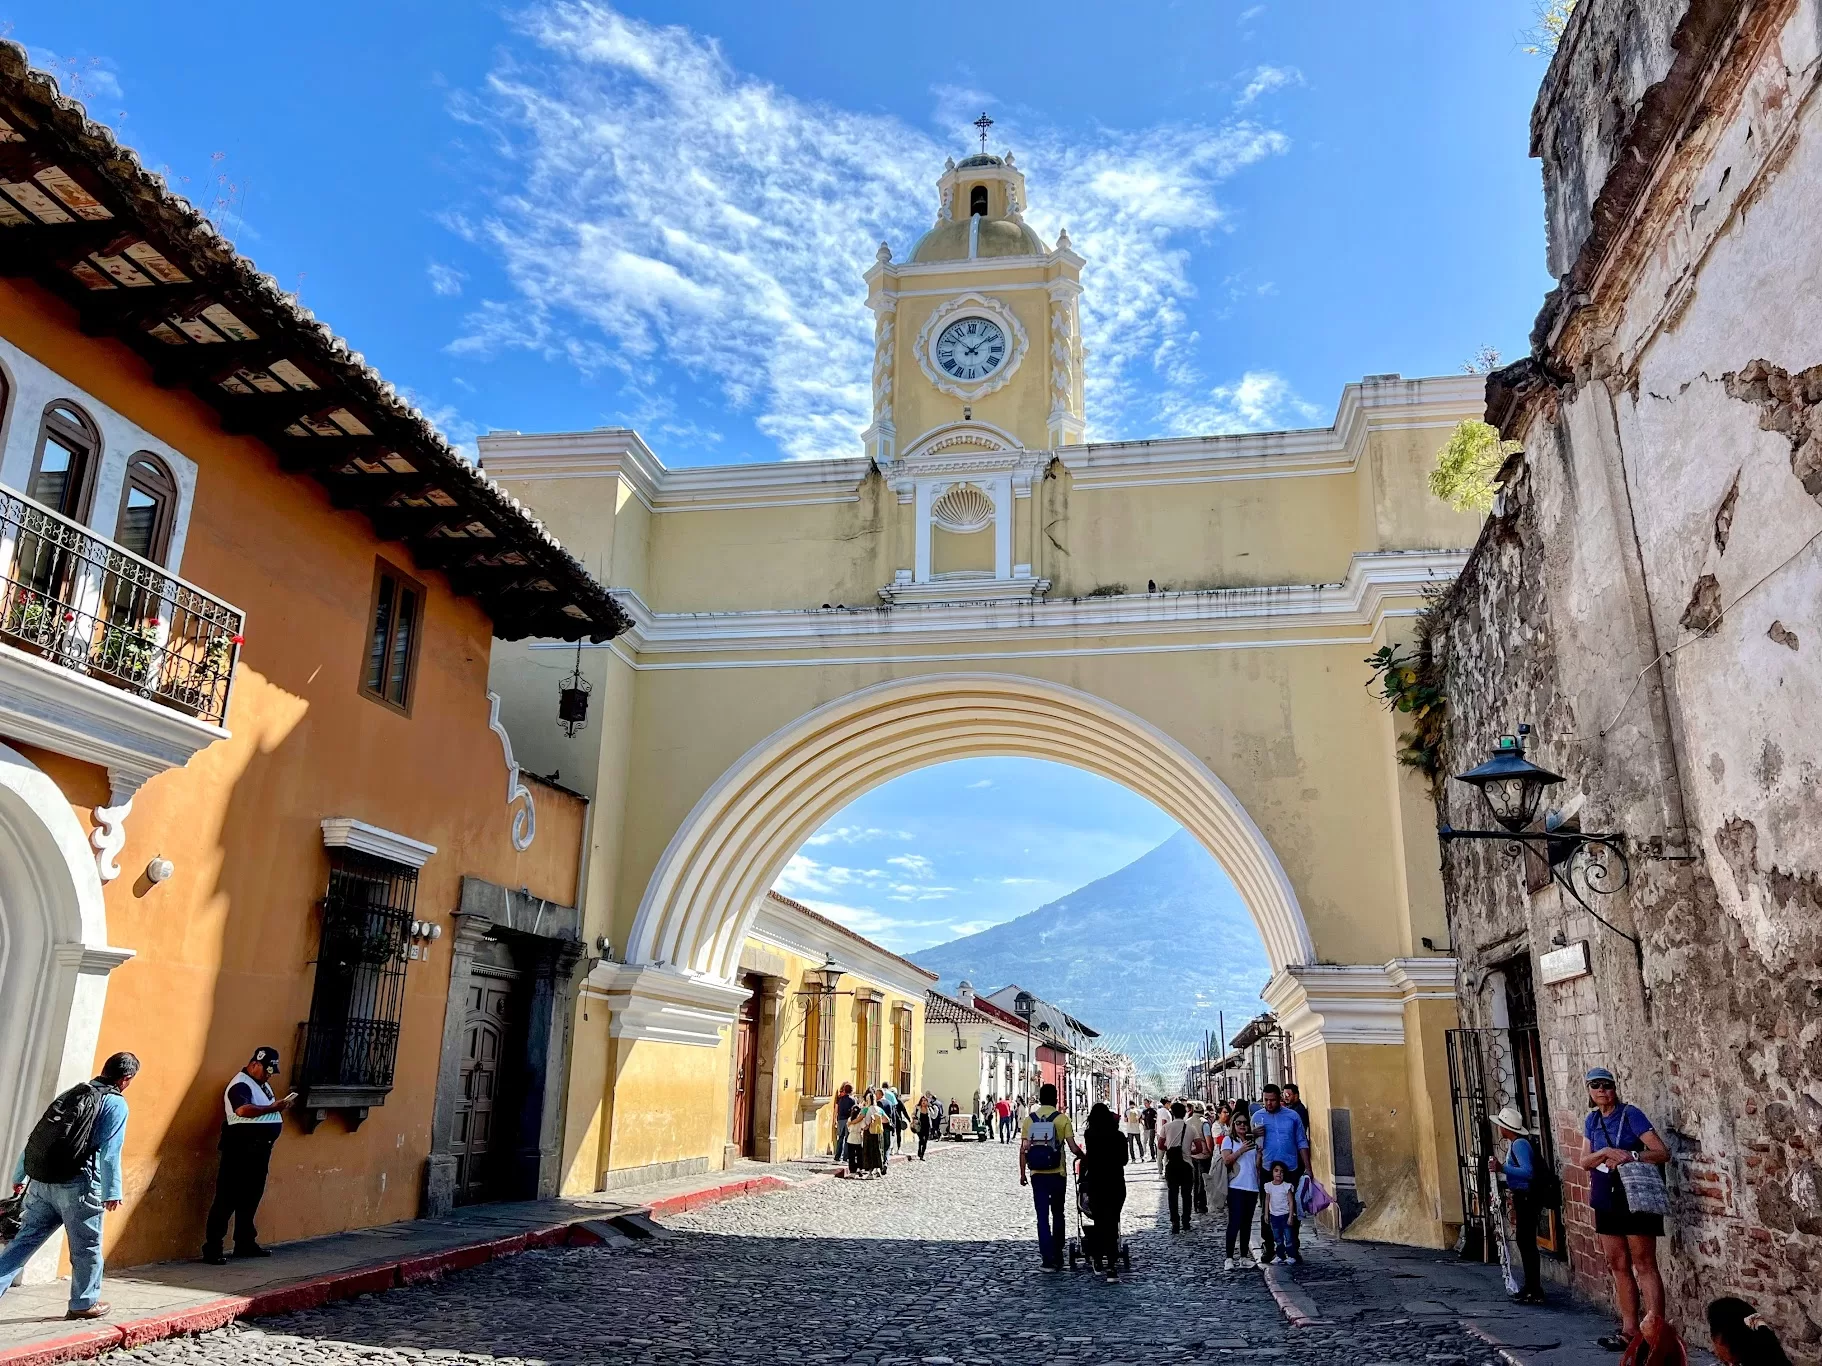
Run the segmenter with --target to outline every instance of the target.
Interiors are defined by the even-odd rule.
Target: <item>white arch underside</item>
[[[1162,731],[1128,712],[1077,690],[1023,676],[943,673],[877,685],[821,706],[754,746],[701,800],[674,836],[648,885],[630,936],[628,962],[661,964],[729,982],[758,901],[803,842],[830,817],[871,788],[912,770],[953,759],[988,755],[1045,758],[1094,772],[1151,800],[1190,831],[1230,875],[1257,924],[1274,968],[1315,961],[1307,924],[1279,860],[1240,803],[1207,766]]]

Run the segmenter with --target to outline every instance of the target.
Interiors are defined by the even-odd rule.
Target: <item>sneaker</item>
[[[1293,1253],[1288,1256],[1288,1263],[1295,1265],[1302,1265],[1302,1260],[1301,1255],[1297,1253]]]
[[[1225,1258],[1223,1270],[1230,1272],[1236,1269],[1236,1262],[1233,1257],[1229,1256]]]
[[[65,1316],[66,1320],[83,1320],[96,1319],[106,1316],[110,1310],[110,1305],[106,1302],[99,1301],[83,1309],[69,1309]]]
[[[1115,1271],[1110,1271],[1106,1274],[1105,1281],[1109,1284],[1116,1284],[1120,1283],[1120,1275]]]
[[[1041,1264],[1041,1271],[1048,1273],[1053,1273],[1058,1272],[1062,1269],[1059,1263],[1046,1262]]]
[[[204,1263],[217,1266],[227,1264],[227,1256],[219,1249],[204,1249],[201,1259]]]

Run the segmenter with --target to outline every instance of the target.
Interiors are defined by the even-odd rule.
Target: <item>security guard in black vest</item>
[[[203,1261],[215,1265],[226,1263],[223,1247],[231,1215],[235,1223],[235,1256],[262,1257],[272,1254],[258,1244],[254,1219],[265,1188],[271,1151],[283,1127],[283,1114],[299,1099],[294,1091],[278,1099],[269,1084],[279,1068],[279,1054],[274,1047],[257,1048],[247,1066],[230,1081],[223,1094],[224,1120],[219,1143],[220,1157],[216,1195],[207,1217]]]

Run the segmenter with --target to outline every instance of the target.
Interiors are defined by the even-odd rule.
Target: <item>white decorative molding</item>
[[[643,1039],[715,1049],[722,1042],[722,1031],[734,1023],[749,992],[743,987],[665,965],[629,965],[603,961],[590,972],[579,990],[582,998],[604,1002],[610,1013],[609,1036],[618,1039]]]
[[[932,502],[931,517],[935,526],[952,533],[969,534],[983,530],[994,521],[994,503],[991,496],[971,481],[953,484]]]
[[[1051,585],[1050,580],[1030,577],[1028,573],[1021,577],[996,578],[983,572],[976,574],[958,574],[934,577],[926,582],[901,583],[896,581],[881,588],[878,593],[884,601],[892,605],[937,604],[960,606],[995,603],[1026,603],[1042,600]]]
[[[415,869],[421,868],[437,851],[437,847],[350,817],[322,818],[320,824],[324,845],[333,848],[345,848]]]
[[[862,439],[874,461],[887,461],[893,457],[895,445],[895,425],[893,419],[892,391],[895,353],[896,302],[890,295],[877,300],[875,351],[872,376],[873,420]]]
[[[939,391],[964,400],[976,400],[1003,387],[1017,370],[1029,346],[1028,333],[1013,311],[1000,301],[984,294],[971,291],[950,299],[932,311],[917,335],[914,350],[920,367],[927,378]],[[1007,336],[1009,353],[998,371],[977,384],[958,384],[945,374],[935,362],[933,348],[944,327],[959,317],[984,315],[997,324]]]
[[[133,789],[166,769],[183,767],[194,753],[229,735],[228,731],[8,645],[0,644],[0,734],[108,769],[116,788],[128,781]]]
[[[1291,1035],[1293,1054],[1331,1045],[1402,1045],[1405,1041],[1404,1019],[1406,1003],[1416,999],[1455,999],[1456,960],[1451,957],[1393,959],[1381,965],[1294,965],[1278,970],[1261,994],[1285,1031]]]
[[[506,768],[506,803],[510,809],[522,801],[523,805],[513,812],[511,838],[514,849],[522,853],[531,845],[535,837],[535,808],[531,791],[520,782],[520,768],[514,758],[509,734],[499,718],[501,697],[490,690],[487,694],[489,705],[488,725],[500,739]]]
[[[997,659],[1016,657],[1038,641],[1184,636],[1246,636],[1271,647],[1336,644],[1336,636],[1283,637],[1283,631],[1347,631],[1346,641],[1366,639],[1387,616],[1415,614],[1424,587],[1452,580],[1465,562],[1467,551],[1379,552],[1355,555],[1342,583],[1056,599],[1030,600],[1044,580],[973,581],[967,600],[958,600],[952,580],[921,601],[898,582],[890,586],[894,610],[774,610],[745,612],[657,614],[630,590],[614,590],[632,622],[631,630],[607,646],[584,645],[583,649],[620,647],[623,658],[679,653],[794,650],[816,651],[811,662],[828,665],[831,644],[937,646],[995,642]],[[535,643],[530,649],[575,650],[569,643]],[[1097,654],[1096,645],[1071,644],[1069,654]]]
[[[1477,376],[1448,376],[1407,380],[1394,376],[1346,385],[1331,426],[1299,430],[1073,445],[1027,454],[1037,460],[1039,473],[1053,457],[1061,459],[1079,491],[1150,485],[1349,474],[1356,468],[1371,430],[1442,430],[1484,412],[1484,382]],[[874,461],[867,455],[749,465],[667,468],[629,428],[542,434],[494,431],[479,438],[482,468],[496,479],[528,482],[585,478],[620,478],[650,511],[664,513],[855,502]],[[919,269],[942,271],[971,264],[947,261]],[[1002,259],[978,263],[984,268],[1000,269]],[[892,273],[911,271],[909,266],[892,266]]]

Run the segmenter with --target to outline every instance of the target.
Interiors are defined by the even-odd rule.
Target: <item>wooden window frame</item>
[[[912,1083],[914,1018],[911,1006],[900,1003],[893,1007],[894,1045],[894,1064],[892,1080],[902,1096],[908,1094]]]
[[[835,993],[815,987],[805,999],[804,1053],[802,1063],[801,1094],[816,1098],[833,1099],[833,1051],[835,1032]]]
[[[74,508],[53,510],[83,525],[88,525],[103,447],[100,430],[88,413],[70,399],[56,399],[46,405],[41,415],[31,464],[26,483],[27,495],[36,499],[36,481],[41,471],[46,446],[54,431],[68,442],[81,443],[85,451]],[[59,410],[75,414],[78,420],[74,422],[63,416]]]
[[[175,525],[180,491],[174,474],[166,463],[153,453],[141,450],[129,457],[124,477],[113,537],[116,542],[122,544],[121,535],[130,497],[136,488],[154,498],[158,505],[145,557],[161,567],[167,567],[171,536]]]
[[[406,717],[410,717],[414,700],[428,598],[424,584],[383,557],[377,557],[375,565],[359,660],[358,689],[362,696]],[[395,580],[395,590],[408,589],[416,594],[416,612],[405,665],[405,682],[402,701],[395,701],[386,694],[392,678],[389,666],[378,692],[369,683],[372,644],[385,583],[388,578]],[[398,625],[395,617],[388,629],[385,659],[391,661]]]

